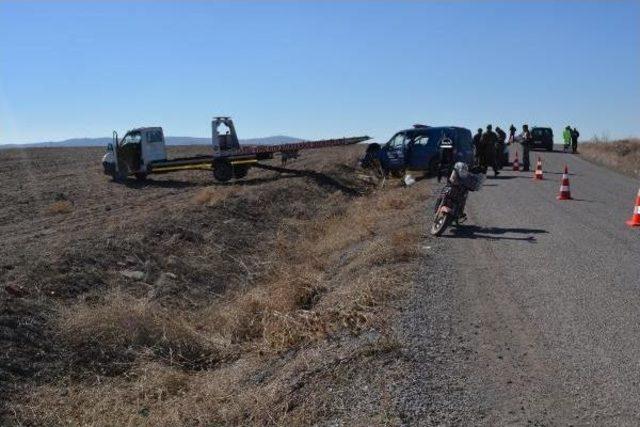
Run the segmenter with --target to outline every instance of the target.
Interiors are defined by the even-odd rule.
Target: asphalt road
[[[464,351],[453,350],[449,363],[454,365],[454,381],[464,389],[464,401],[470,404],[462,418],[477,425],[640,425],[640,228],[632,229],[624,223],[630,217],[640,182],[592,164],[572,154],[531,152],[532,168],[538,155],[543,160],[544,181],[533,181],[531,173],[504,171],[495,179],[491,172],[480,192],[470,194],[467,207],[469,218],[465,226],[449,229],[436,243],[439,254],[455,260],[450,295],[450,329],[447,333]],[[571,191],[574,201],[556,201],[565,162],[569,166]]]

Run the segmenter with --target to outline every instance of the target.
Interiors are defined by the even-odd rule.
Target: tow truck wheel
[[[127,176],[128,175],[124,172],[119,170],[118,171],[114,171],[112,174],[112,178],[114,182],[121,183],[122,183],[126,180]]]
[[[213,172],[214,178],[218,181],[222,182],[226,182],[230,180],[233,176],[234,171],[232,166],[226,159],[221,161],[215,161],[213,165]]]
[[[248,174],[249,166],[237,165],[233,167],[233,172],[234,178],[238,179],[243,178]]]

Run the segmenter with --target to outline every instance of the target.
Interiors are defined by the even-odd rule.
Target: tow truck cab
[[[163,161],[167,159],[165,140],[162,127],[146,127],[133,129],[127,132],[121,140],[118,140],[118,135],[114,130],[113,135],[113,141],[108,145],[106,153],[102,161],[105,174],[111,175],[115,178],[123,178],[131,174],[139,178],[144,178],[149,171],[149,166],[152,162],[159,161]]]

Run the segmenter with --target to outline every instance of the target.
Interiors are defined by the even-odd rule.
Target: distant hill
[[[93,147],[97,146],[104,147],[113,140],[110,138],[74,138],[61,141],[42,142],[26,144],[10,144],[0,145],[0,149],[21,148],[54,147]],[[254,138],[239,140],[242,145],[269,145],[289,143],[301,141],[303,139],[287,136],[277,135],[279,136],[273,136],[258,138]],[[168,145],[209,145],[211,142],[211,138],[172,136],[167,136],[166,141]]]

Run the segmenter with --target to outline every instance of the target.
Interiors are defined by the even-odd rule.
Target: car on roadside
[[[548,151],[553,151],[553,132],[551,128],[545,127],[533,127],[531,130],[532,141],[533,141],[531,149],[545,149]]]
[[[443,141],[450,141],[453,145],[453,153],[454,161],[461,161],[473,166],[474,158],[474,149],[471,131],[465,128],[452,126],[436,126],[414,125],[414,128],[398,131],[385,145],[371,144],[366,155],[376,157],[379,161],[382,168],[397,176],[404,174],[406,170],[423,171],[431,175],[435,175],[440,167],[441,153],[440,147]]]

